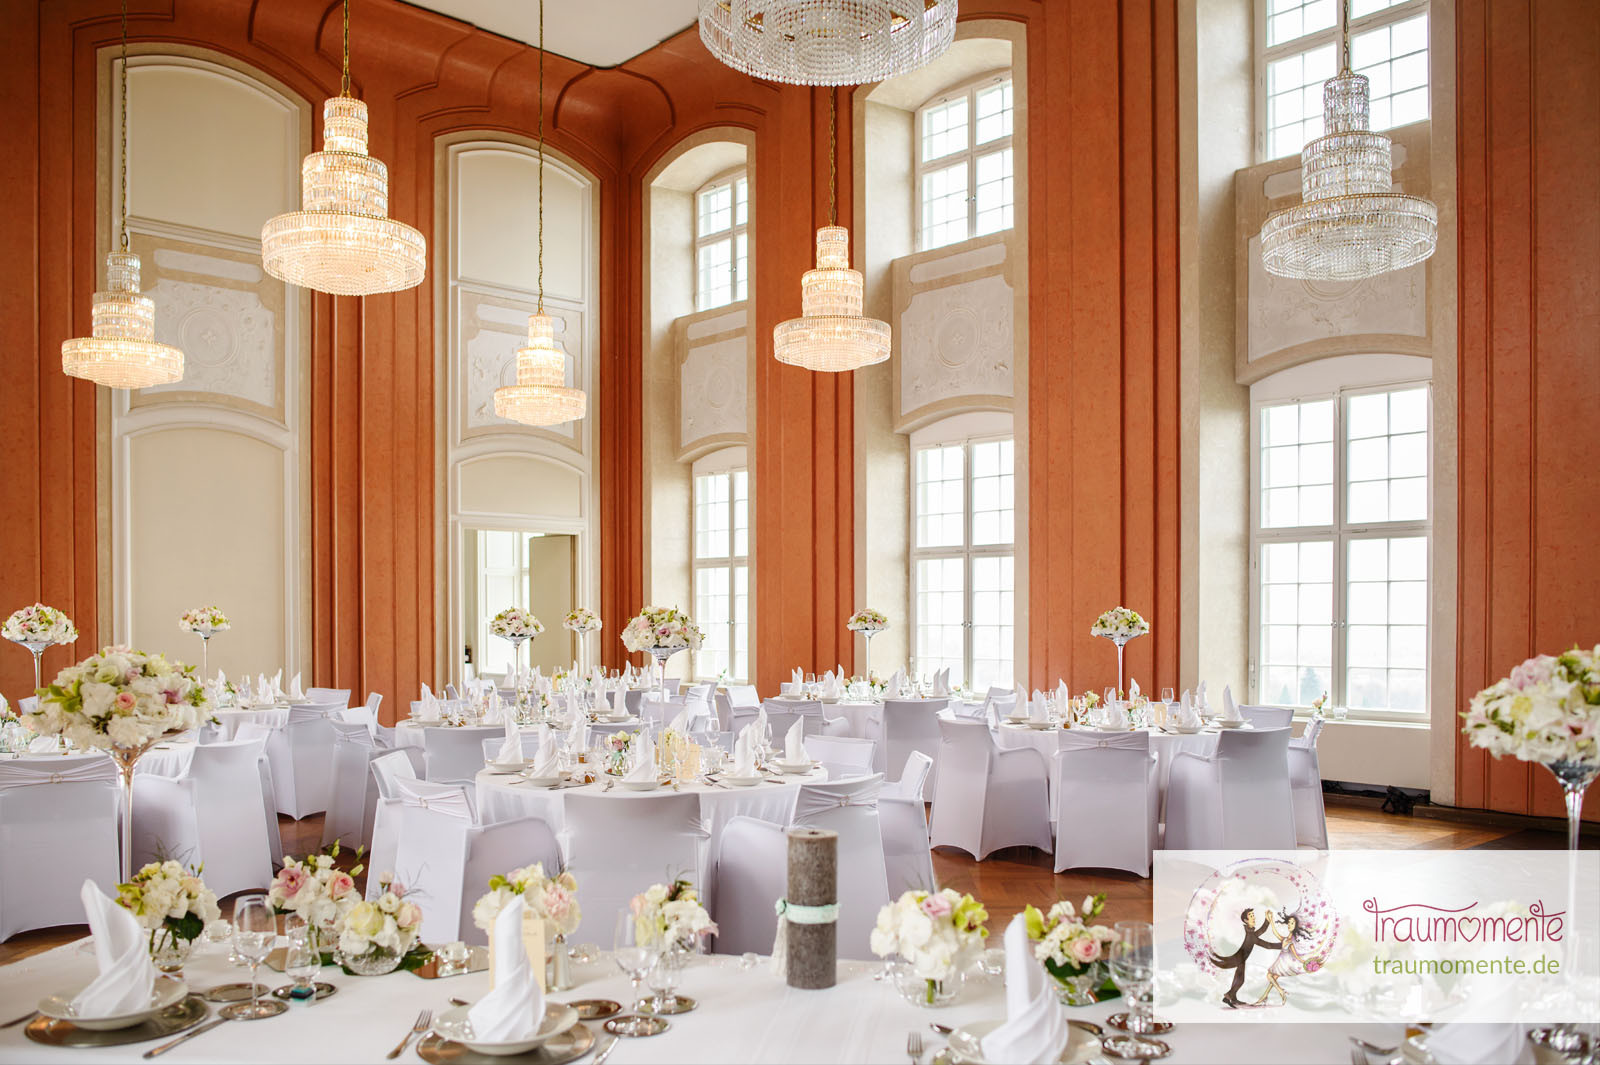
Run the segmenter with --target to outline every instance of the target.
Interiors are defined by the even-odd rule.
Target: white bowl
[[[619,780],[618,783],[623,789],[633,791],[651,791],[657,789],[660,785],[657,779],[639,781]]]
[[[1002,1020],[985,1020],[972,1022],[951,1032],[949,1036],[949,1043],[953,1060],[967,1065],[988,1065],[982,1054],[981,1044],[982,1039],[1002,1024]],[[1063,1063],[1081,1063],[1095,1060],[1101,1046],[1098,1041],[1076,1026],[1067,1028],[1068,1034],[1067,1040],[1060,1053],[1054,1060]]]
[[[458,1006],[445,1011],[434,1020],[432,1031],[444,1039],[464,1045],[474,1052],[495,1056],[505,1056],[523,1053],[571,1029],[579,1020],[577,1010],[565,1003],[547,1002],[543,1019],[537,1034],[531,1038],[508,1042],[485,1042],[474,1037],[468,1016],[471,1006]]]
[[[486,763],[486,768],[493,774],[508,774],[519,773],[528,765],[527,760],[512,762],[505,762],[491,761]]]
[[[1219,718],[1215,722],[1216,727],[1224,729],[1234,729],[1247,727],[1249,723],[1244,720],[1228,720]]]
[[[815,768],[815,763],[809,760],[793,763],[779,760],[774,763],[783,774],[807,774]]]
[[[107,1031],[127,1028],[140,1024],[151,1016],[181,1001],[187,993],[187,984],[176,977],[163,975],[157,977],[148,1006],[127,1014],[91,1018],[77,1016],[71,1005],[73,998],[82,990],[51,995],[39,1001],[38,1009],[41,1014],[52,1019],[69,1021],[78,1028],[95,1031]]]

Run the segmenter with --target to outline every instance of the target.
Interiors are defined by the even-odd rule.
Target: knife
[[[593,1060],[592,1065],[603,1065],[614,1049],[619,1041],[619,1037],[613,1036],[610,1041],[596,1056]]]
[[[223,1016],[216,1018],[198,1026],[170,1041],[152,1048],[143,1053],[143,1058],[152,1059],[169,1051],[195,1037],[222,1025],[228,1021],[228,1017]]]

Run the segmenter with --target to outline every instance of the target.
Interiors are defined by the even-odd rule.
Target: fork
[[[387,1059],[391,1060],[398,1057],[406,1048],[412,1039],[428,1029],[431,1025],[431,1010],[424,1009],[420,1011],[416,1021],[411,1029],[397,1046],[387,1054]]]
[[[906,1048],[906,1052],[911,1061],[912,1065],[920,1065],[920,1060],[924,1051],[924,1047],[922,1037],[919,1031],[913,1030],[908,1034]]]

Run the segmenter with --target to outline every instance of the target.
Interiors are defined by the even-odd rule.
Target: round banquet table
[[[433,728],[446,728],[452,731],[477,733],[480,739],[505,735],[503,723],[457,726],[447,725],[442,721],[421,721],[412,719],[399,722],[394,729],[394,742],[397,747],[425,748],[425,730]]]
[[[770,698],[763,701],[769,711],[813,714],[820,713],[825,720],[844,718],[847,723],[846,735],[850,737],[876,740],[880,738],[882,701],[840,701],[836,703],[827,703],[812,699]],[[959,702],[953,698],[933,697],[920,700],[903,700],[927,702],[931,710],[952,708]]]
[[[288,703],[278,706],[217,709],[212,712],[218,723],[218,729],[223,740],[234,740],[240,726],[249,723],[281,727],[287,719]]]
[[[183,734],[172,740],[162,742],[146,752],[136,764],[135,773],[151,773],[161,776],[176,776],[182,773],[192,758],[196,743],[193,732]],[[47,766],[53,762],[61,760],[62,755],[55,752],[0,753],[0,759],[13,762],[19,761],[35,765]],[[68,756],[79,757],[101,753],[93,750],[71,750]]]

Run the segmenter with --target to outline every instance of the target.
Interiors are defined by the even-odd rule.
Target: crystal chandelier
[[[544,4],[540,0],[539,11],[538,165],[539,169],[538,204],[538,308],[528,321],[528,345],[516,353],[516,384],[497,388],[494,393],[494,409],[497,416],[531,426],[551,426],[583,418],[586,414],[587,396],[583,390],[565,387],[565,355],[554,341],[555,319],[544,313],[543,301],[544,155]]]
[[[761,79],[801,85],[824,86],[856,85],[885,79],[915,70],[943,53],[954,39],[958,0],[701,0],[698,24],[702,40],[713,55],[732,68]]]
[[[367,154],[368,111],[365,103],[350,96],[349,53],[349,2],[343,1],[343,69],[340,95],[324,102],[324,151],[307,155],[302,164],[302,210],[271,217],[262,228],[262,263],[269,274],[286,282],[337,295],[364,295],[408,289],[418,285],[424,277],[426,242],[419,230],[387,217],[388,199],[387,167]]]
[[[849,269],[848,230],[835,224],[835,187],[834,98],[829,90],[830,224],[816,231],[816,268],[802,275],[802,317],[781,322],[774,329],[774,356],[778,361],[816,371],[841,372],[872,365],[890,358],[891,334],[889,323],[863,316],[864,279],[860,272]]]
[[[1433,255],[1437,240],[1437,207],[1430,200],[1393,191],[1390,137],[1369,131],[1369,85],[1367,77],[1351,73],[1348,9],[1344,17],[1343,64],[1340,72],[1324,84],[1324,136],[1305,144],[1302,154],[1302,203],[1268,217],[1261,230],[1262,261],[1268,273],[1294,279],[1347,281],[1367,278],[1420,263]]]
[[[180,349],[156,342],[154,301],[140,294],[140,258],[128,250],[127,213],[127,12],[125,0],[122,5],[122,39],[120,65],[120,203],[119,250],[108,253],[106,289],[93,294],[91,337],[65,340],[62,345],[63,373],[113,388],[134,389],[178,382],[184,375],[184,356]]]

